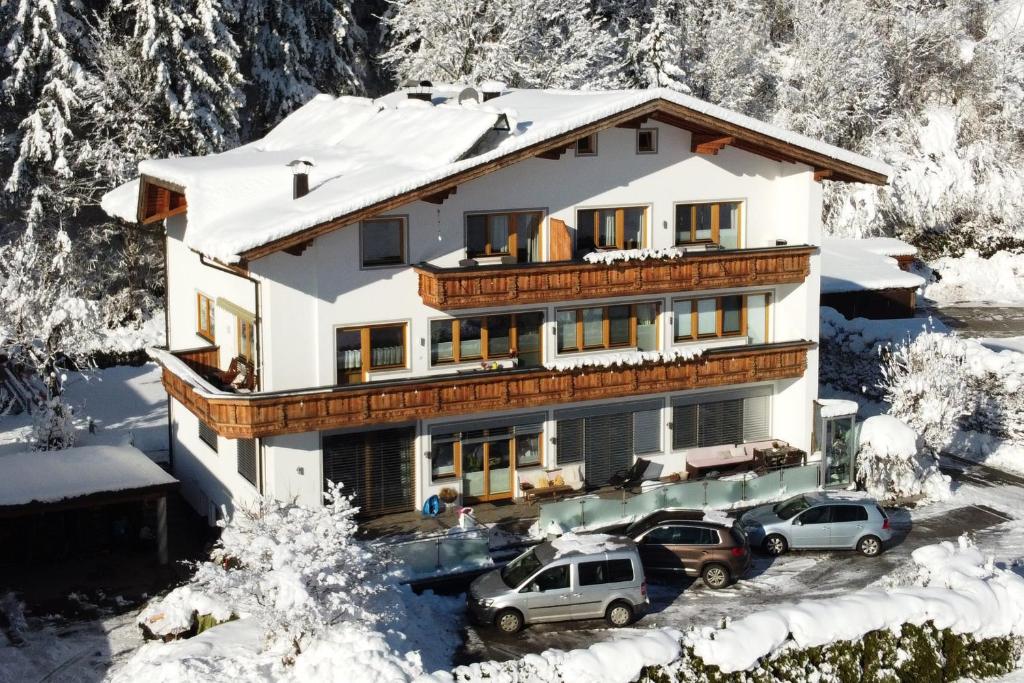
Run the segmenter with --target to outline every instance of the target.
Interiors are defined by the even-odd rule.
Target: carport
[[[70,557],[104,549],[116,554],[122,547],[153,547],[159,564],[167,564],[167,495],[178,488],[179,482],[135,447],[128,446],[90,446],[55,451],[35,452],[29,451],[0,456],[0,547],[7,548],[0,563],[30,567],[39,562],[66,560]]]

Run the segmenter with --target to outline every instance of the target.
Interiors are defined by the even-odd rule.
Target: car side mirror
[[[529,588],[530,592],[539,592],[537,593],[543,592],[543,591],[538,583],[535,582],[530,584]]]
[[[800,519],[796,519],[793,521],[793,525],[796,526],[801,526],[804,524],[803,523]]]

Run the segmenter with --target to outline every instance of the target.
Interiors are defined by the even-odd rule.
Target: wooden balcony
[[[254,438],[293,433],[464,415],[481,412],[550,406],[570,402],[606,399],[800,377],[805,372],[807,350],[814,346],[813,342],[800,341],[713,349],[693,359],[625,367],[595,367],[560,372],[540,368],[460,374],[320,388],[292,392],[237,394],[211,391],[176,373],[175,369],[189,373],[183,357],[164,361],[163,382],[168,393],[226,438]]]
[[[594,264],[578,261],[441,268],[422,263],[416,266],[419,277],[419,294],[426,305],[442,310],[448,310],[529,304],[739,287],[800,283],[810,274],[810,256],[816,248],[808,246],[783,246],[752,249],[695,252],[676,258],[623,261],[610,264]]]

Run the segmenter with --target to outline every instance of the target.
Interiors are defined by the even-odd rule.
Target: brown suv
[[[703,519],[703,512],[666,510],[654,513],[630,525],[624,533],[637,542],[645,569],[651,571],[683,571],[689,576],[700,576],[708,587],[715,589],[726,587],[745,573],[750,566],[751,556],[747,539],[741,528],[737,525]]]

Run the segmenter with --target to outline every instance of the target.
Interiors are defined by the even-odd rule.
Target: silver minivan
[[[626,627],[649,607],[645,577],[636,543],[628,538],[595,534],[577,536],[568,534],[556,540],[542,543],[523,553],[504,567],[487,573],[474,580],[467,594],[468,609],[473,619],[479,623],[496,625],[504,633],[516,633],[527,624],[604,617],[611,626]]]

